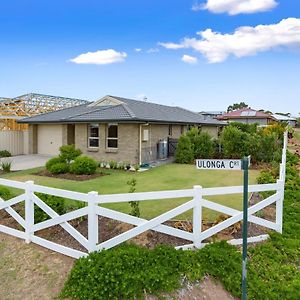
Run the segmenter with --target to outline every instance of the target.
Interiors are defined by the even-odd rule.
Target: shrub
[[[69,164],[69,163],[82,154],[81,150],[75,148],[75,145],[64,145],[59,148],[60,152],[60,153],[59,157],[64,161]]]
[[[111,169],[117,169],[118,167],[118,165],[116,161],[110,161],[109,164]]]
[[[140,214],[139,201],[129,201],[130,207],[131,205],[131,210],[130,215],[137,217],[140,217]],[[136,190],[136,186],[137,182],[135,178],[133,178],[127,182],[127,185],[129,185],[129,193],[134,193]]]
[[[247,136],[245,132],[244,134],[241,130],[234,126],[228,125],[223,131],[221,137],[221,141],[222,143],[224,156],[227,158],[241,158],[246,155],[246,143],[245,143]]]
[[[194,157],[195,159],[200,158],[212,158],[214,155],[215,150],[214,147],[214,143],[211,137],[208,133],[204,132],[199,132],[199,134],[198,135],[194,137]]]
[[[0,158],[3,157],[11,157],[11,153],[7,150],[0,150]]]
[[[97,166],[97,162],[91,158],[87,156],[78,156],[80,157],[75,158],[74,162],[71,164],[70,168],[70,172],[75,174],[82,175],[88,175],[93,174],[96,172]]]
[[[11,198],[12,196],[12,195],[9,189],[3,186],[0,186],[0,198],[4,199],[2,200],[7,200]]]
[[[65,199],[60,197],[55,196],[46,194],[37,193],[36,195],[44,202],[49,206],[57,213],[61,215],[65,214],[67,212],[65,203]],[[42,209],[37,206],[35,206],[34,211],[34,216],[35,224],[44,221],[48,219],[50,219],[49,215],[45,213]]]
[[[231,121],[230,126],[236,127],[237,128],[243,132],[249,133],[251,134],[255,134],[257,132],[258,124],[258,123],[249,124],[238,122],[232,122]]]
[[[241,255],[234,247],[224,242],[206,246],[204,249],[193,251],[190,250],[184,251],[177,250],[170,246],[158,246],[152,250],[142,247],[134,245],[124,245],[108,250],[91,253],[88,257],[82,258],[76,261],[63,290],[61,295],[63,298],[82,299],[144,299],[144,292],[156,295],[161,299],[159,293],[164,292],[169,292],[181,286],[182,277],[192,280],[201,280],[205,274],[210,274],[215,277],[220,278],[225,286],[233,289],[235,295],[240,293],[240,281]]]
[[[50,168],[50,172],[53,174],[63,174],[68,173],[70,168],[68,164],[64,162],[60,162],[53,164]]]
[[[175,154],[175,161],[178,163],[183,163],[187,164],[192,162],[194,157],[193,149],[192,148],[192,144],[190,138],[186,135],[182,135],[179,139],[177,147]]]
[[[11,171],[12,163],[11,161],[7,160],[5,161],[1,161],[0,163],[0,167],[5,173],[9,173]]]
[[[50,172],[51,172],[51,167],[56,164],[61,163],[64,161],[60,158],[62,157],[54,157],[50,159],[46,162],[46,166],[45,164],[47,170]]]

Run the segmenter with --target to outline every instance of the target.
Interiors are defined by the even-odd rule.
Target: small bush
[[[177,163],[188,164],[192,162],[194,158],[194,152],[193,154],[192,144],[190,138],[186,135],[182,135],[179,139],[177,147],[175,154],[175,160]]]
[[[70,172],[79,175],[90,175],[95,173],[97,168],[97,162],[91,158],[87,156],[78,156],[71,165],[70,168]]]
[[[0,169],[2,169],[5,173],[9,173],[11,171],[12,163],[12,162],[7,160],[5,161],[0,162]]]
[[[64,161],[69,164],[70,164],[71,161],[75,160],[75,158],[79,157],[82,153],[80,149],[76,149],[75,146],[76,145],[64,145],[59,148],[60,152],[60,153],[59,157]]]
[[[45,166],[48,171],[51,172],[51,167],[56,164],[61,163],[64,161],[60,158],[62,157],[54,157],[52,158],[47,161]]]
[[[208,133],[204,132],[199,132],[199,133],[194,139],[194,157],[195,159],[200,158],[212,158],[214,155],[215,150],[214,147],[214,143],[211,137]]]
[[[44,202],[49,206],[57,213],[61,215],[65,214],[67,212],[65,203],[65,199],[60,197],[55,196],[46,194],[37,193],[36,195]],[[35,224],[46,220],[50,219],[49,215],[45,213],[42,209],[37,206],[35,206],[34,211],[34,216]]]
[[[12,195],[9,189],[3,186],[0,186],[0,198],[4,199],[2,200],[7,200],[13,197],[12,196]]]
[[[116,161],[110,161],[109,164],[111,169],[117,169],[118,167],[118,165]]]
[[[5,157],[11,157],[11,153],[7,150],[0,150],[0,158]]]
[[[53,164],[50,168],[50,172],[53,174],[63,174],[68,173],[70,168],[68,164],[64,162],[58,162],[60,163]]]

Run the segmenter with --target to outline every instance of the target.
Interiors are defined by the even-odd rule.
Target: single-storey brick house
[[[220,129],[226,123],[213,119],[205,120],[203,116],[182,108],[162,105],[112,96],[106,96],[99,100],[74,107],[23,119],[18,122],[29,124],[29,147],[30,153],[57,155],[60,146],[66,144],[73,144],[85,154],[90,156],[99,161],[120,161],[140,164],[157,160],[157,145],[160,140],[171,138],[178,139],[182,133],[186,132],[189,126],[199,126],[213,136],[217,137]]]

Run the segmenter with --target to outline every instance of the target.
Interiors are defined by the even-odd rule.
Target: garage
[[[62,125],[38,125],[37,132],[37,137],[38,145],[37,150],[38,154],[51,155],[57,155],[59,152],[59,147],[62,146],[63,136],[63,130]]]

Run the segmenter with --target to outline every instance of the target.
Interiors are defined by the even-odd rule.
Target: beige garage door
[[[55,155],[59,154],[59,148],[62,144],[62,125],[38,125],[38,131],[37,135],[38,139],[38,154]]]

